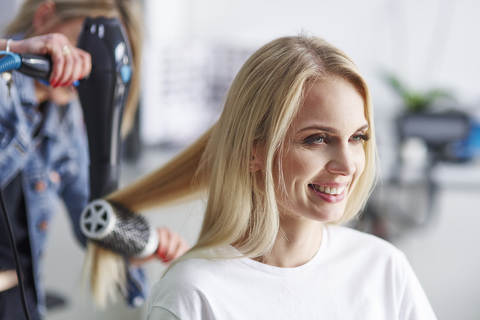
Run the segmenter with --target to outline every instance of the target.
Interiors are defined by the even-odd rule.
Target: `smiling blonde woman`
[[[352,60],[340,50],[320,38],[302,35],[275,39],[256,51],[242,67],[229,90],[223,111],[217,123],[199,140],[164,167],[109,197],[133,210],[139,211],[205,190],[208,196],[204,219],[198,240],[191,250],[174,262],[154,288],[149,306],[148,319],[435,319],[435,315],[415,275],[403,254],[386,241],[340,225],[355,218],[362,210],[374,185],[376,166],[376,148],[372,106],[367,85]]]

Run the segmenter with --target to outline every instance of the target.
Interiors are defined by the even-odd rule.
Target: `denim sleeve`
[[[72,146],[76,149],[77,158],[76,169],[76,173],[68,183],[64,187],[62,195],[65,205],[68,210],[75,236],[82,246],[86,246],[87,239],[80,230],[80,217],[83,210],[88,204],[90,194],[89,189],[89,185],[90,181],[89,176],[89,161],[87,137],[81,114],[79,105],[71,105],[70,115],[68,120],[71,124],[69,133]]]
[[[131,266],[128,268],[127,281],[127,291],[125,297],[127,302],[129,306],[133,307],[137,307],[142,305],[145,303],[149,289],[148,282],[145,276],[143,269],[141,268]]]

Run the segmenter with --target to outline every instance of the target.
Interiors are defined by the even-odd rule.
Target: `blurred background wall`
[[[477,274],[480,269],[480,233],[476,226],[480,224],[480,155],[478,143],[472,133],[480,121],[480,41],[475,30],[480,30],[480,2],[473,0],[374,0],[357,1],[269,0],[258,1],[182,0],[170,1],[144,0],[147,40],[144,64],[145,69],[135,151],[123,163],[122,184],[127,183],[167,160],[212,124],[221,109],[223,96],[236,72],[251,52],[275,37],[303,32],[320,36],[341,48],[355,61],[369,83],[374,104],[381,165],[381,181],[364,217],[358,227],[383,237],[404,250],[426,291],[439,319],[480,319],[480,278]],[[80,299],[79,278],[83,254],[70,235],[64,215],[59,214],[52,229],[47,250],[45,282],[50,291],[61,294],[68,299],[68,306],[52,310],[47,319],[140,319],[144,317],[144,308],[131,310],[118,303],[106,311],[94,311],[88,298]],[[399,139],[398,117],[407,113],[405,102],[386,79],[387,74],[403,82],[413,92],[421,94],[434,89],[446,90],[454,99],[444,99],[432,104],[430,111],[441,115],[452,109],[467,116],[472,126],[465,139],[433,148],[422,138]],[[168,224],[193,243],[198,232],[203,204],[196,202],[183,205],[160,209],[149,216],[155,224]],[[158,262],[152,262],[146,268],[149,278],[154,282],[164,269]],[[448,136],[453,123],[447,121],[445,125],[433,127],[434,136]],[[0,11],[1,23],[7,21],[17,2],[4,1],[8,10]]]
[[[296,34],[302,31],[320,36],[340,47],[350,55],[364,74],[371,87],[377,114],[380,119],[388,118],[402,110],[401,102],[382,78],[385,73],[393,73],[414,88],[420,90],[442,87],[451,89],[459,99],[459,105],[465,108],[471,108],[479,102],[479,92],[476,77],[480,69],[480,63],[477,58],[480,53],[480,47],[476,42],[474,34],[479,22],[475,15],[480,5],[472,0],[422,0],[418,1],[368,0],[362,2],[343,0],[333,2],[305,0],[294,1],[256,1],[180,0],[173,3],[165,1],[146,1],[146,19],[148,26],[149,48],[146,62],[151,70],[164,70],[164,61],[170,59],[168,55],[158,55],[159,51],[176,52],[176,60],[185,62],[179,66],[170,66],[176,73],[168,75],[151,72],[145,75],[145,105],[142,129],[145,140],[155,142],[155,137],[161,137],[161,129],[150,115],[170,106],[160,103],[165,87],[158,86],[160,79],[174,84],[186,71],[208,79],[208,67],[215,63],[207,60],[215,53],[220,54],[218,47],[238,52],[237,60],[233,57],[222,66],[222,61],[215,61],[222,69],[234,69],[243,62],[242,51],[251,51],[275,37]],[[184,71],[193,64],[198,70]],[[197,89],[206,84],[197,82]]]

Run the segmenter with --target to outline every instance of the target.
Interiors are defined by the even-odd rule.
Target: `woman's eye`
[[[314,144],[320,144],[326,142],[326,138],[325,136],[313,135],[315,136],[311,136],[305,139],[305,144],[309,145]]]
[[[361,134],[357,135],[354,135],[352,138],[352,140],[357,142],[364,141],[368,141],[369,139],[370,138],[368,134]]]

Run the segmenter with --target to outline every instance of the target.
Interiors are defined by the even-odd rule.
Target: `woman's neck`
[[[323,231],[323,224],[320,222],[309,220],[304,220],[286,221],[282,220],[281,229],[277,236],[274,246],[270,253],[266,256],[262,257],[258,260],[263,263],[279,267],[296,267],[304,264],[311,260],[319,250],[322,241]]]

